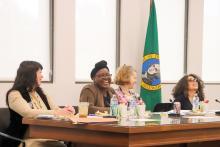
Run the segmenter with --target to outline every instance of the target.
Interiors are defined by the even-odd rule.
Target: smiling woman
[[[80,102],[89,102],[89,113],[95,113],[96,111],[100,111],[104,112],[105,111],[109,111],[110,103],[110,99],[112,96],[114,92],[113,88],[110,87],[111,81],[111,74],[109,73],[109,69],[106,61],[103,60],[95,64],[95,66],[92,70],[90,76],[93,81],[93,83],[85,86],[82,90],[80,96]]]
[[[70,107],[60,108],[54,103],[54,100],[44,93],[40,86],[41,86],[41,82],[43,77],[42,74],[43,66],[39,63],[35,61],[23,61],[20,65],[17,71],[17,75],[16,76],[15,81],[11,89],[7,93],[6,98],[6,102],[9,108],[10,112],[10,124],[6,130],[6,133],[15,137],[25,139],[26,147],[46,147],[55,146],[64,147],[65,145],[61,142],[54,140],[31,139],[26,137],[27,125],[22,124],[22,118],[34,118],[39,115],[68,115],[74,113],[74,109]],[[20,144],[16,141],[4,140],[1,146],[8,146],[12,147],[17,146]]]

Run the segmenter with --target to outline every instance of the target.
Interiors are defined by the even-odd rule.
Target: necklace
[[[121,91],[124,96],[131,96],[132,94],[130,90],[128,90],[127,94],[123,91],[121,87],[119,85],[119,90]]]

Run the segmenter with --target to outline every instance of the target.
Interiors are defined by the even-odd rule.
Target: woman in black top
[[[27,147],[46,147],[57,146],[61,147],[65,146],[63,143],[56,140],[48,139],[35,139],[27,137],[27,130],[28,126],[22,123],[22,118],[34,118],[38,115],[42,114],[51,115],[69,115],[74,113],[74,109],[71,107],[59,108],[54,102],[54,100],[44,93],[45,92],[41,89],[41,85],[43,76],[42,74],[43,66],[39,63],[35,61],[23,61],[18,68],[16,77],[13,85],[11,89],[7,92],[6,97],[6,102],[9,108],[10,114],[10,123],[8,127],[5,132],[8,134],[18,138],[24,139]],[[0,146],[3,147],[18,147],[21,142],[13,141],[5,138]]]
[[[203,101],[204,99],[204,90],[203,92],[204,86],[203,81],[197,75],[193,74],[188,74],[190,75],[186,75],[180,79],[174,88],[172,93],[175,100],[176,101],[181,103],[181,109],[184,110],[192,110],[192,101],[194,96],[196,95],[198,96],[200,101]]]

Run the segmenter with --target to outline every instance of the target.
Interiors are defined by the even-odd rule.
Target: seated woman
[[[198,96],[200,101],[203,101],[204,99],[204,86],[203,82],[197,75],[193,74],[188,74],[190,75],[186,75],[180,79],[174,88],[172,94],[175,100],[173,101],[177,101],[181,103],[181,109],[184,110],[192,110],[192,103],[193,97],[197,95]]]
[[[55,140],[44,139],[28,139],[26,136],[27,128],[28,126],[22,124],[22,118],[25,117],[33,118],[40,114],[66,115],[73,114],[75,110],[71,107],[66,107],[62,109],[55,104],[53,99],[46,95],[40,86],[43,77],[42,72],[43,67],[40,63],[33,61],[23,61],[18,68],[16,77],[13,85],[11,89],[7,93],[6,98],[6,102],[9,108],[10,112],[10,124],[6,131],[6,133],[16,137],[25,139],[26,146],[35,147],[61,146],[65,146],[63,143]],[[8,147],[15,147],[19,145],[19,142],[15,142],[10,140],[4,140],[3,145],[1,146]]]
[[[137,80],[137,74],[133,67],[131,66],[124,65],[120,67],[119,67],[116,74],[115,79],[115,84],[119,85],[117,89],[115,91],[116,93],[120,104],[124,104],[128,105],[129,101],[132,97],[134,97],[136,98],[138,103],[143,103],[142,99],[141,99],[137,93],[135,93],[134,88],[135,85]]]
[[[86,85],[82,90],[80,96],[80,102],[89,102],[89,113],[93,114],[94,113],[98,111],[104,112],[105,111],[109,111],[110,103],[110,98],[113,96],[114,92],[113,88],[110,87],[111,81],[111,74],[109,73],[109,69],[107,66],[107,62],[103,60],[95,64],[95,66],[92,70],[90,76],[94,83]]]

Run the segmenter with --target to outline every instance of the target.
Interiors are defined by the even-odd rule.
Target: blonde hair
[[[124,85],[129,84],[131,76],[133,73],[134,72],[136,72],[132,66],[129,66],[124,64],[124,65],[118,68],[116,74],[114,81],[115,84],[120,85]]]

